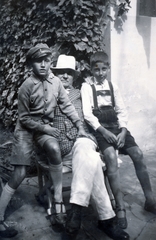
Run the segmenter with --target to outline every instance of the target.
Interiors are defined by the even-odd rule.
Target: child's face
[[[91,71],[93,75],[98,83],[101,83],[106,79],[108,71],[108,65],[105,63],[101,62],[97,62],[94,66],[93,64]]]
[[[33,69],[33,72],[38,76],[42,78],[46,77],[48,74],[51,64],[51,57],[49,56],[44,56],[46,57],[39,58],[34,60],[31,65]]]

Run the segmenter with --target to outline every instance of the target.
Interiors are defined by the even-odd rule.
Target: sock
[[[15,189],[12,189],[8,184],[8,183],[4,186],[0,199],[0,221],[3,221],[4,219],[4,217],[5,211],[12,197],[15,192]]]
[[[61,163],[57,165],[51,164],[49,166],[50,174],[52,179],[54,190],[54,198],[56,202],[61,202],[62,200],[62,163]]]

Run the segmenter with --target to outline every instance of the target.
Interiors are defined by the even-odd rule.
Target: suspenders
[[[92,89],[93,93],[94,108],[95,109],[97,110],[98,108],[97,97],[96,90],[94,84],[91,84]],[[115,105],[114,92],[113,86],[111,81],[108,81],[109,86],[110,90],[112,105],[114,109]]]

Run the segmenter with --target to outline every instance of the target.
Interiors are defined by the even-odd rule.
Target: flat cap
[[[27,62],[32,60],[35,59],[40,58],[45,56],[50,55],[52,54],[51,50],[48,46],[47,44],[39,43],[37,45],[31,48],[30,49],[27,53],[26,58]]]

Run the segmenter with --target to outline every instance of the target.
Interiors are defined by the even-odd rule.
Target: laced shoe
[[[129,240],[129,236],[128,233],[127,233],[120,228],[116,220],[116,218],[111,218],[113,219],[105,220],[100,220],[98,223],[98,228],[106,234],[111,238],[115,240]]]
[[[53,218],[53,222],[54,224],[63,225],[61,226],[65,225],[66,220],[67,216],[66,212],[64,211],[63,210],[64,207],[65,209],[64,204],[63,202],[54,202],[53,205],[53,212],[52,214]],[[58,214],[56,211],[56,205],[60,205],[60,211]]]
[[[115,210],[116,213],[117,221],[120,228],[125,229],[126,229],[128,225],[126,217],[126,210],[121,208],[116,208],[116,212]],[[119,217],[118,215],[119,213],[123,213],[123,217]]]

